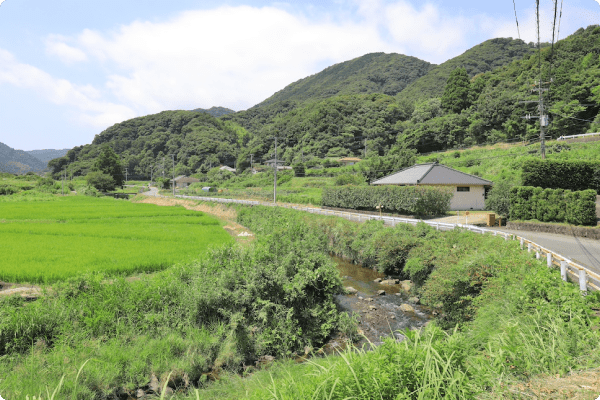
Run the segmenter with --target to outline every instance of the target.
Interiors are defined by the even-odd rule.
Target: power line
[[[560,24],[562,16],[562,12],[563,0],[561,0],[561,7],[560,11],[559,20],[557,36],[557,40],[558,42],[560,31]]]
[[[515,16],[517,28],[519,38],[520,40],[520,34],[518,20],[517,16],[515,0],[513,0],[513,3]]]

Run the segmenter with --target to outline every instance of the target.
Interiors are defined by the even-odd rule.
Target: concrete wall
[[[450,210],[483,210],[485,207],[485,196],[484,198],[485,193],[484,186],[468,186],[471,190],[468,192],[461,192],[457,191],[457,187],[453,185],[453,198],[451,199]]]

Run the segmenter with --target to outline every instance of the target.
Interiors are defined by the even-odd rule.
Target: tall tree
[[[441,100],[442,108],[453,113],[459,113],[470,106],[470,80],[465,68],[456,68],[450,75],[447,81]]]
[[[112,177],[114,181],[117,186],[122,186],[124,180],[124,176],[119,158],[112,148],[106,144],[104,144],[101,149],[100,153],[96,159],[94,165],[94,170],[99,171]]]

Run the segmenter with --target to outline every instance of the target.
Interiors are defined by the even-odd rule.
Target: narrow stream
[[[403,290],[401,284],[385,285],[374,281],[379,278],[385,280],[386,276],[376,271],[334,256],[332,257],[342,278],[344,287],[352,287],[358,291],[356,294],[336,295],[335,300],[340,310],[355,314],[359,319],[360,333],[366,337],[362,343],[382,344],[382,338],[393,336],[398,340],[402,340],[404,336],[399,331],[422,328],[432,317],[431,311],[427,307],[421,306],[408,300],[412,296]],[[400,307],[405,304],[411,307],[403,306],[409,311],[403,311]],[[385,295],[377,295],[380,290],[385,290]]]

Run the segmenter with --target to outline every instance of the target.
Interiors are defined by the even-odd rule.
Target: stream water
[[[402,290],[402,285],[384,285],[374,281],[378,278],[386,279],[386,276],[376,271],[334,256],[334,260],[343,282],[344,287],[353,287],[359,293],[344,295],[336,295],[335,300],[340,310],[356,315],[359,319],[360,333],[366,338],[362,342],[377,345],[382,344],[382,338],[392,336],[399,340],[403,339],[402,331],[406,329],[417,329],[423,327],[432,317],[431,311],[426,307],[410,302],[408,293]],[[402,311],[400,306],[404,304],[410,305],[415,311]],[[378,295],[379,290],[384,290],[386,295]]]

